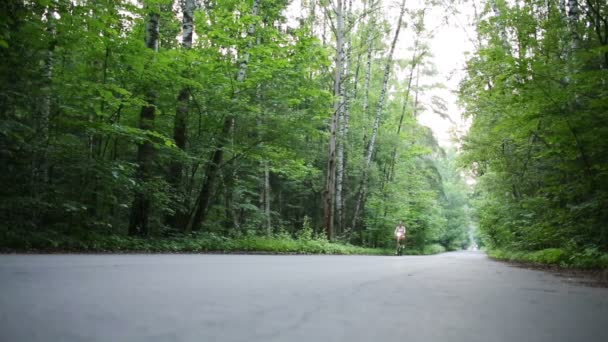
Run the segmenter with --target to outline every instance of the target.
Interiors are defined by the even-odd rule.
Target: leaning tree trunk
[[[414,71],[422,61],[423,58],[426,52],[423,48],[421,52],[419,52],[420,42],[420,37],[423,31],[424,15],[424,11],[417,26],[416,37],[414,45],[414,50],[412,56],[412,61],[410,65],[410,70],[408,78],[408,82],[397,129],[396,133],[397,133],[398,138],[401,132],[407,108],[409,101]],[[394,180],[394,172],[397,155],[397,146],[395,146],[392,152],[385,184]]]
[[[371,33],[371,26],[372,28],[371,20],[373,20],[373,16],[374,0],[370,0],[368,1],[364,1],[363,14],[359,19],[361,21],[365,21],[369,11],[370,19],[368,19],[363,31],[365,34],[365,43],[361,42],[359,47],[368,46],[367,52],[371,55],[371,51],[369,40]],[[353,96],[352,97],[353,99],[358,98],[358,92],[359,88],[358,85],[362,59],[363,53],[357,50],[357,59],[355,68],[354,75],[352,82],[353,88],[352,92]],[[354,26],[350,29],[354,31]],[[350,18],[354,21],[354,18]],[[352,45],[352,38],[351,43]]]
[[[186,233],[199,229],[206,218],[207,211],[209,206],[215,183],[218,173],[220,164],[222,163],[223,157],[223,146],[224,142],[220,140],[212,156],[212,158],[207,165],[204,173],[205,177],[202,183],[201,189],[197,197],[194,208],[184,229]],[[221,138],[229,134],[232,121],[230,120],[225,120],[224,125],[222,129]]]
[[[235,124],[235,117],[229,114],[224,120],[224,124],[216,146],[206,170],[204,179],[193,211],[184,230],[187,232],[194,230],[199,230],[206,219],[211,200],[212,193],[216,182],[220,165],[223,161],[224,148],[227,142],[226,140]],[[249,50],[253,45],[250,39],[248,47],[239,63],[239,68],[236,76],[236,80],[239,84],[244,81],[246,77],[250,54]],[[261,0],[254,0],[252,11],[252,16],[257,17]],[[255,23],[250,23],[247,32],[247,37],[251,39],[255,33]],[[235,99],[238,95],[238,89],[233,96]]]
[[[404,98],[398,125],[396,133],[398,138],[400,134],[402,129],[402,128],[409,101],[411,86],[412,85],[413,71],[417,65],[413,64],[411,66],[406,92]],[[391,154],[391,158],[389,164],[388,174],[386,176],[386,183],[390,182],[394,180],[394,172],[397,156],[397,146],[395,146]]]
[[[145,236],[149,234],[149,216],[151,201],[148,190],[143,188],[151,178],[155,155],[155,150],[152,143],[147,140],[138,146],[137,160],[138,164],[137,172],[136,176],[140,187],[135,191],[135,196],[131,208],[129,227],[129,235],[136,235]],[[147,131],[154,129],[156,93],[150,88],[146,91],[145,97],[147,104],[142,107],[140,114],[139,129]],[[146,26],[146,47],[156,52],[158,51],[159,41],[159,14],[152,11],[148,16],[148,20]]]
[[[187,142],[187,122],[189,114],[190,98],[190,91],[188,87],[184,86],[180,91],[177,98],[177,102],[176,113],[174,118],[173,137],[176,145],[180,150],[185,151]],[[191,49],[193,40],[194,18],[194,12],[196,5],[195,0],[184,0],[182,3],[182,49],[186,51]],[[182,179],[184,166],[182,160],[173,160],[169,167],[169,181],[175,190],[179,194],[182,187]],[[173,227],[184,226],[178,223],[183,219],[184,213],[178,210],[174,214],[167,218],[167,223]]]
[[[335,233],[334,223],[336,191],[336,178],[337,158],[336,154],[337,140],[337,133],[340,116],[343,115],[343,103],[342,80],[344,56],[344,12],[343,0],[338,0],[336,11],[336,55],[334,77],[334,99],[333,112],[330,130],[330,139],[328,149],[328,157],[326,179],[324,192],[323,209],[323,226],[328,238],[333,242]]]
[[[369,171],[374,150],[377,133],[380,124],[387,91],[388,82],[393,63],[393,56],[395,48],[399,35],[403,20],[403,16],[405,11],[405,0],[402,0],[398,22],[385,66],[383,81],[383,85],[381,91],[373,127],[365,159],[361,184],[356,201],[352,224],[353,229],[356,229],[360,214],[364,209],[363,204],[365,200],[367,190]]]
[[[363,110],[363,143],[364,149],[367,144],[367,119],[369,115],[369,92],[372,73],[372,63],[373,41],[374,41],[372,33],[375,25],[375,14],[373,11],[374,0],[370,0],[370,17],[367,29],[367,33],[366,42],[367,48],[366,71],[364,85]]]

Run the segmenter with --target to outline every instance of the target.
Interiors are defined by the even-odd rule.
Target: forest
[[[516,251],[535,251],[528,258],[549,262],[594,267],[608,267],[608,86],[608,2],[599,0],[489,2],[490,15],[478,23],[478,50],[467,63],[468,75],[461,84],[460,98],[472,120],[472,125],[464,142],[462,160],[476,175],[477,184],[472,197],[482,238],[489,247],[508,257],[518,258]]]
[[[608,165],[608,87],[608,4],[601,0],[515,1],[261,0],[5,0],[0,5],[0,247],[11,250],[57,250],[248,251],[382,254],[394,246],[393,228],[402,219],[408,228],[408,253],[433,253],[482,245],[497,257],[531,257],[554,263],[580,262],[586,266],[608,265]],[[431,129],[419,122],[420,113],[429,112],[441,121],[450,118],[445,100],[431,94],[443,85],[425,82],[437,73],[430,43],[436,28],[428,26],[428,13],[435,7],[445,12],[446,23],[459,10],[471,11],[474,50],[468,57],[458,96],[470,128],[466,136],[454,136],[452,146],[441,145]]]

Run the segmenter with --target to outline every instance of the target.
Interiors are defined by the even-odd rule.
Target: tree
[[[333,240],[376,246],[390,245],[392,221],[407,212],[415,249],[437,241],[456,246],[457,238],[445,232],[442,225],[458,215],[457,202],[443,199],[447,181],[442,181],[441,151],[429,130],[419,126],[413,115],[416,105],[387,93],[406,94],[409,87],[423,93],[412,79],[426,77],[425,69],[411,68],[409,80],[391,76],[398,42],[382,13],[380,1],[367,1],[363,9],[351,0],[327,3],[310,2],[299,24],[286,19],[288,1],[208,1],[195,10],[195,1],[157,1],[141,3],[101,0],[93,2],[39,1],[5,1],[1,6],[0,36],[0,183],[4,189],[0,203],[0,234],[56,234],[74,239],[127,234],[150,238],[180,235],[185,242],[196,230],[222,237],[234,237],[246,234],[297,236],[324,232]],[[357,214],[361,227],[356,233],[348,228],[357,205],[356,191],[366,176],[366,194]]]
[[[483,44],[468,62],[469,77],[461,85],[461,96],[473,121],[464,146],[464,160],[478,176],[475,204],[479,227],[486,244],[491,248],[518,250],[536,250],[548,248],[558,248],[574,251],[586,248],[606,250],[607,244],[602,206],[606,203],[605,175],[602,171],[605,167],[604,129],[598,129],[606,119],[606,102],[597,100],[605,95],[600,86],[606,79],[603,53],[592,52],[603,46],[600,30],[606,27],[598,18],[606,18],[606,6],[595,7],[595,2],[581,3],[574,1],[555,3],[534,1],[526,3],[503,4],[490,21],[480,20],[478,25]],[[508,33],[508,41],[493,29],[496,24]],[[590,14],[583,19],[579,13]]]
[[[400,13],[395,32],[388,55],[384,70],[382,88],[379,99],[369,144],[368,144],[363,171],[362,179],[355,206],[355,210],[353,216],[352,228],[356,228],[360,213],[362,209],[367,191],[368,181],[368,174],[373,154],[378,130],[386,96],[388,82],[393,64],[393,56],[396,44],[399,37],[399,33],[401,29],[403,18],[405,11],[405,0],[403,0],[400,7]]]
[[[146,140],[138,146],[137,157],[138,166],[137,173],[140,188],[136,192],[131,209],[131,213],[129,225],[129,235],[136,235],[147,236],[149,233],[149,215],[151,202],[148,191],[146,188],[146,182],[152,178],[154,163],[155,151],[152,142]],[[155,112],[156,108],[154,104],[157,96],[151,85],[150,88],[146,89],[145,104],[142,108],[140,114],[139,128],[145,131],[150,131],[154,129]],[[159,15],[153,7],[148,7],[148,17],[146,25],[146,47],[156,53],[159,47]]]
[[[234,125],[235,119],[232,115],[228,115],[225,119],[219,139],[205,172],[205,177],[196,202],[195,208],[186,227],[186,231],[198,230],[206,219],[206,216],[210,205],[212,192],[215,186],[218,172],[224,157],[224,147],[228,136]],[[236,77],[236,82],[242,82],[246,79],[248,65],[250,58],[250,51],[246,50],[242,55]],[[248,48],[251,49],[252,45],[252,40],[255,33],[255,22],[248,24],[247,35],[249,38]],[[255,18],[258,14],[260,2],[259,0],[254,0],[250,15]],[[233,95],[234,100],[239,94],[238,87]]]
[[[187,138],[188,118],[190,110],[190,90],[188,86],[183,86],[177,97],[177,105],[173,128],[173,138],[177,147],[184,151],[186,150]],[[186,52],[192,48],[194,29],[194,13],[196,6],[195,0],[185,0],[181,2],[182,12],[182,35],[181,46]],[[169,167],[169,180],[177,194],[182,193],[182,177],[184,166],[182,160],[174,160]],[[168,220],[169,224],[173,226],[183,226],[182,222],[184,214],[180,207]]]

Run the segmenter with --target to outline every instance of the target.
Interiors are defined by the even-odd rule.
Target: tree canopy
[[[0,6],[0,178],[3,190],[0,211],[3,234],[43,232],[149,237],[190,236],[205,232],[227,237],[286,234],[300,237],[306,230],[334,241],[377,247],[393,246],[393,228],[400,219],[406,221],[412,249],[441,243],[447,249],[465,248],[469,242],[468,189],[456,159],[457,151],[441,149],[431,131],[416,120],[425,105],[422,94],[429,90],[418,83],[433,68],[424,8],[413,8],[405,1],[395,4],[379,1],[302,1],[296,22],[287,18],[292,6],[289,1],[100,0],[6,0]],[[496,104],[488,105],[485,82],[492,82],[492,94],[510,94],[509,98],[491,97],[514,113],[516,105],[544,91],[555,91],[553,102],[528,106],[524,115],[533,116],[539,111],[566,110],[559,122],[527,123],[535,132],[552,130],[577,137],[572,145],[545,140],[543,133],[523,147],[524,131],[505,147],[510,156],[531,155],[518,163],[528,181],[519,183],[521,194],[541,176],[558,183],[568,170],[572,188],[565,190],[573,200],[555,207],[600,213],[601,199],[574,195],[588,188],[600,192],[602,145],[590,145],[591,136],[601,133],[601,119],[591,113],[602,106],[603,63],[599,58],[602,36],[580,23],[580,49],[568,55],[577,62],[563,63],[570,75],[524,52],[519,55],[529,63],[523,67],[514,55],[500,48],[487,25],[527,25],[521,36],[529,38],[538,22],[527,7],[505,11],[508,17],[479,22],[480,31],[487,46],[470,63],[471,75],[461,90],[474,123],[467,145],[467,160],[486,167],[488,140],[500,137],[483,130],[496,124],[508,131],[514,123],[492,121],[490,110],[500,110]],[[555,14],[541,24],[556,30],[543,36],[547,43],[527,42],[525,49],[546,49],[552,64],[560,61],[566,35]],[[515,76],[535,66],[557,81]],[[508,180],[522,173],[493,166],[482,179],[505,172]],[[538,158],[563,160],[563,168],[548,170]],[[392,54],[396,46],[410,46],[408,57]],[[568,90],[578,94],[573,101],[565,101]],[[523,87],[537,90],[524,96]],[[510,76],[488,75],[497,70]]]
[[[491,248],[532,251],[553,248],[569,250],[585,250],[591,254],[608,251],[608,175],[607,171],[608,97],[606,85],[608,74],[608,5],[604,0],[572,1],[490,1],[477,18],[478,49],[468,62],[468,77],[461,83],[460,94],[467,113],[472,119],[472,125],[464,144],[463,162],[472,168],[478,181],[474,198],[481,235]]]

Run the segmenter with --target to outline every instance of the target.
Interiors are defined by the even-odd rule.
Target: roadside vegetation
[[[119,235],[102,235],[84,231],[79,233],[65,234],[54,232],[37,233],[33,232],[10,233],[5,231],[0,237],[0,252],[60,252],[89,253],[259,253],[282,254],[329,254],[352,255],[394,255],[394,248],[373,248],[356,246],[346,243],[331,243],[323,235],[317,236],[303,236],[293,237],[286,233],[280,233],[274,236],[245,236],[229,237],[221,236],[211,233],[201,233],[190,236],[156,238],[152,239]],[[421,249],[407,248],[404,254],[410,255],[433,254],[444,252],[445,248],[437,243]]]
[[[608,87],[608,2],[595,0],[551,1],[489,1],[477,19],[479,45],[467,64],[468,75],[461,85],[460,96],[472,124],[463,144],[463,163],[469,166],[476,176],[477,182],[472,200],[482,241],[491,256],[501,259],[562,265],[569,267],[597,268],[608,267]]]
[[[299,2],[280,1],[110,0],[88,1],[48,0],[7,0],[0,3],[0,139],[0,247],[19,250],[74,251],[218,251],[252,251],[285,253],[382,254],[394,247],[393,229],[399,220],[406,222],[411,253],[428,253],[468,246],[468,201],[462,175],[454,163],[456,151],[441,148],[430,129],[420,124],[417,117],[424,111],[448,118],[446,101],[428,93],[436,86],[425,79],[435,73],[428,42],[433,33],[425,26],[425,14],[435,1],[419,5],[405,1],[306,1],[294,10]],[[289,21],[285,14],[296,12],[300,18]]]
[[[569,250],[554,248],[547,249],[535,251],[518,251],[494,249],[488,251],[488,255],[494,259],[507,261],[518,262],[541,265],[555,265],[566,268],[587,269],[608,269],[608,254],[592,248],[581,251],[577,250]]]

